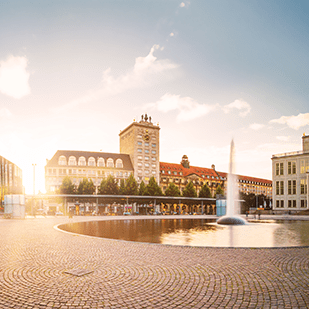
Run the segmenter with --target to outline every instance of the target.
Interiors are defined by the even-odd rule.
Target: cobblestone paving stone
[[[80,308],[309,308],[309,248],[252,249],[181,247],[120,241],[81,236],[62,232],[53,228],[57,224],[68,222],[73,219],[49,217],[45,218],[28,218],[24,220],[0,220],[1,241],[0,246],[0,308],[61,308],[65,309]],[[80,277],[65,273],[77,269],[93,271]],[[91,218],[73,218],[74,222],[81,220],[91,220]]]

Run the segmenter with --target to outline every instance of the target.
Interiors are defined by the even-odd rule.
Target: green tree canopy
[[[95,191],[95,187],[93,182],[92,179],[88,180],[87,178],[83,178],[83,179],[79,184],[78,188],[77,189],[77,193],[79,194],[88,195],[92,195]]]
[[[119,193],[121,195],[127,194],[124,192],[126,192],[125,189],[125,182],[123,178],[120,180]]]
[[[147,185],[145,190],[145,194],[143,195],[152,196],[161,196],[163,195],[162,191],[160,187],[157,183],[154,177],[151,177],[148,184]]]
[[[165,192],[165,195],[168,196],[178,197],[181,196],[181,193],[178,187],[173,183],[169,183],[169,184]]]
[[[215,192],[215,196],[218,195],[224,195],[224,190],[220,187],[222,186],[218,185]]]
[[[138,195],[138,185],[133,175],[134,174],[130,174],[130,176],[126,179],[125,184],[125,194],[130,195]]]
[[[138,195],[142,196],[145,195],[146,186],[144,182],[145,181],[142,181],[139,186],[139,190]]]
[[[189,183],[188,183],[183,191],[183,196],[186,197],[197,197],[197,193],[193,183],[191,182],[193,181],[189,181]]]
[[[69,176],[65,176],[63,179],[62,183],[59,189],[59,193],[62,194],[75,194],[76,189],[74,184],[72,182],[71,178]]]
[[[109,175],[106,180],[104,178],[101,182],[99,189],[99,194],[106,195],[116,195],[119,193],[119,189],[116,181],[112,175]]]
[[[206,183],[202,186],[202,187],[200,191],[199,192],[199,197],[202,198],[210,198],[212,197],[210,189]]]

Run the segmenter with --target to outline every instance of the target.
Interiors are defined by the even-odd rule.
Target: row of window
[[[287,194],[290,195],[296,195],[297,193],[297,181],[295,180],[288,180],[287,183]],[[284,195],[284,181],[276,181],[276,195]],[[306,179],[301,179],[300,182],[300,194],[307,194],[307,183]]]
[[[156,174],[156,171],[155,170],[149,171],[150,170],[146,170],[143,172],[147,175],[151,174],[150,173],[154,175]],[[138,173],[141,174],[142,172],[142,170],[140,169],[138,169]]]
[[[167,178],[163,177],[162,180],[162,182],[171,182],[180,183],[184,184],[188,182],[188,180],[187,179],[177,178]],[[204,186],[202,185],[206,184],[211,187],[214,187],[220,185],[220,183],[212,182],[205,182],[197,180],[192,180],[192,183],[197,185]]]
[[[290,175],[297,174],[297,168],[296,161],[288,161],[287,164],[287,174]],[[305,159],[307,160],[300,160],[300,173],[302,174],[307,172],[305,171],[309,171],[309,159]],[[275,166],[275,175],[278,176],[284,175],[284,163],[282,162],[278,162]]]
[[[288,200],[288,204],[287,207],[290,208],[296,208],[297,206],[297,201],[295,200]],[[284,208],[284,200],[277,200],[276,203],[276,208]],[[307,208],[307,200],[300,200],[300,207],[303,208]]]
[[[149,142],[144,142],[144,146],[147,147],[149,147],[150,143],[149,145]],[[138,141],[137,144],[140,146],[142,146],[143,142],[142,141]],[[157,146],[155,145],[157,144],[153,143],[150,145],[155,148]]]
[[[146,162],[145,164],[144,162],[144,167],[147,168],[151,167],[150,166],[155,169],[156,168],[156,164],[152,163],[154,164],[150,164]],[[138,162],[137,165],[140,169],[143,165],[142,162]]]
[[[61,175],[95,175],[107,177],[108,175],[112,175],[118,177],[128,177],[130,174],[130,172],[123,172],[119,171],[115,172],[111,171],[96,170],[76,169],[59,169],[58,174]],[[57,169],[55,168],[49,168],[48,171],[48,175],[57,175]]]
[[[148,156],[144,156],[144,160],[148,161],[149,159],[150,161],[150,157]],[[143,156],[140,156],[139,154],[138,159],[139,160],[143,160]],[[151,157],[152,162],[153,161],[156,161],[156,157]]]
[[[154,154],[156,154],[156,150],[151,150],[151,153],[149,149],[145,149],[144,152],[144,153],[149,154],[149,153]],[[142,153],[142,148],[138,148],[137,151],[140,153]]]
[[[123,162],[120,158],[115,161],[111,158],[107,158],[106,163],[105,162],[104,158],[101,157],[97,159],[97,163],[94,157],[89,157],[88,162],[84,156],[79,157],[77,163],[77,160],[75,156],[70,156],[68,161],[67,163],[67,158],[64,156],[60,156],[58,160],[58,165],[68,165],[77,166],[75,165],[82,166],[87,166],[110,167],[123,168]]]

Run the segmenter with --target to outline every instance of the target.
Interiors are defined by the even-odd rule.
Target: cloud
[[[293,116],[283,116],[278,119],[274,119],[270,121],[270,123],[287,124],[288,126],[289,127],[295,130],[297,130],[301,127],[303,127],[309,125],[309,113],[303,114],[302,115],[301,113],[296,116],[292,115]]]
[[[290,138],[289,136],[276,136],[276,140],[277,139],[281,141],[287,142]]]
[[[1,108],[0,111],[0,120],[8,119],[11,118],[12,114],[7,108]]]
[[[103,97],[116,95],[124,92],[130,89],[135,89],[149,86],[168,78],[168,72],[179,67],[180,66],[167,59],[158,59],[154,56],[154,52],[158,50],[162,51],[164,49],[158,45],[154,45],[147,56],[143,57],[138,57],[135,59],[135,63],[132,69],[127,73],[115,78],[111,73],[111,68],[109,68],[103,72],[101,86],[97,89],[89,91],[86,95],[69,103],[64,106],[55,109],[57,112],[72,108],[84,103],[103,98]]]
[[[177,118],[178,121],[189,121],[203,116],[211,112],[216,106],[205,105],[207,104],[201,104],[195,101],[189,97],[180,97],[180,95],[174,95],[167,93],[160,98],[160,100],[153,104],[150,104],[147,106],[156,108],[159,111],[166,113],[175,110],[179,112]]]
[[[9,56],[6,61],[0,61],[0,92],[4,94],[12,97],[16,99],[19,99],[31,93],[30,87],[28,81],[29,83],[29,78],[30,74],[26,70],[28,61],[26,57],[19,57]]]
[[[266,125],[261,124],[253,123],[255,124],[251,124],[249,127],[250,129],[255,130],[256,130],[256,131],[261,129]]]
[[[238,114],[242,117],[244,117],[250,112],[251,108],[250,105],[246,102],[240,99],[239,101],[238,99],[233,102],[229,104],[222,107],[222,108],[225,113],[229,113],[231,110],[236,109],[242,111]]]

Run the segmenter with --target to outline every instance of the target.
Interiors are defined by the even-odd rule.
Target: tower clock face
[[[149,141],[150,139],[149,135],[147,133],[145,134],[144,134],[143,138],[145,141]]]

